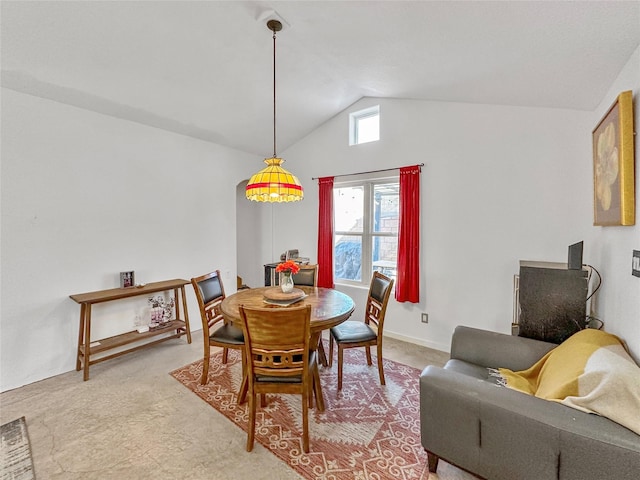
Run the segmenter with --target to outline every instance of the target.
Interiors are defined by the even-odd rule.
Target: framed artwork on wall
[[[592,137],[593,145],[594,197],[594,225],[604,226],[619,225],[635,225],[634,158],[633,107],[632,91],[626,91],[621,93],[593,131]]]

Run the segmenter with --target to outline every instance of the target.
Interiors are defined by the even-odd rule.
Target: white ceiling
[[[264,18],[275,12],[287,23],[277,37],[277,125],[278,151],[283,150],[362,97],[383,97],[593,110],[640,42],[640,1],[500,1],[314,1],[122,1],[19,2],[1,1],[1,48],[2,86],[203,139],[266,157],[271,156],[273,140],[272,34]]]

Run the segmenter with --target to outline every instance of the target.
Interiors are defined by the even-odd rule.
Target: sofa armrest
[[[457,326],[452,337],[451,352],[451,358],[461,360],[485,367],[496,368],[501,367],[517,371],[526,369],[532,365],[549,351],[558,345],[524,337],[510,335],[494,332],[463,326]]]

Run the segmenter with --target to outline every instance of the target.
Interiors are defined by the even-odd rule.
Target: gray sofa
[[[422,447],[427,451],[430,472],[436,471],[439,458],[481,477],[491,480],[636,480],[640,479],[640,437],[630,430],[604,417],[586,413],[564,405],[531,396],[497,385],[486,368],[504,367],[516,371],[526,369],[557,345],[536,340],[460,326],[454,332],[451,347],[451,358],[443,368],[432,366],[425,368],[420,377],[420,410]]]

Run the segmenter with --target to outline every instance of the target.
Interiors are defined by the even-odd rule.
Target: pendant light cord
[[[273,151],[274,149],[273,157],[275,158],[277,157],[276,150],[276,32],[274,29],[273,34]]]
[[[264,159],[267,166],[251,177],[245,189],[246,199],[261,202],[292,202],[302,200],[304,196],[303,189],[297,177],[284,169],[280,165],[283,160],[277,158],[276,129],[276,33],[282,29],[282,22],[271,18],[267,23],[267,27],[273,32],[273,151],[273,158]]]

